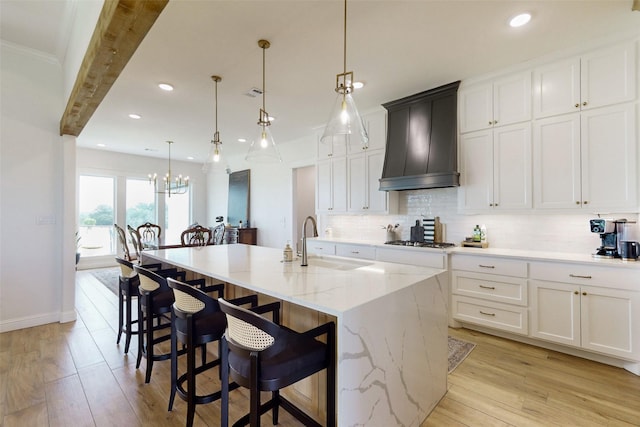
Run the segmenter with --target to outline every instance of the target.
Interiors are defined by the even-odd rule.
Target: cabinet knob
[[[496,121],[495,119],[493,123],[494,125],[498,123],[497,119]]]
[[[487,124],[492,125],[492,121],[488,121],[490,122]]]
[[[587,296],[587,292],[583,292],[582,294],[583,296]]]
[[[579,205],[581,204],[580,201],[576,201],[576,204]]]
[[[587,201],[583,201],[583,204],[587,204],[590,202]]]
[[[583,106],[587,106],[587,102],[586,101],[582,103]]]
[[[498,207],[498,203],[495,203],[494,206],[497,207]]]
[[[490,203],[489,206],[492,207],[493,207],[493,203]]]
[[[578,103],[576,103],[575,106],[577,108],[579,108],[580,104]]]
[[[328,154],[328,157],[332,157],[334,155],[332,154]]]
[[[577,290],[575,291],[574,292],[575,295],[579,295],[579,293]]]

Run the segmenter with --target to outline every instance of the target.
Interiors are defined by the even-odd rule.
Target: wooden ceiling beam
[[[81,65],[73,88],[60,123],[60,134],[78,136],[108,92],[166,5],[169,0],[105,0],[93,34]]]

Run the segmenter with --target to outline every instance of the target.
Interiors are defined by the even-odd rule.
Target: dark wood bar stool
[[[278,391],[326,368],[327,379],[326,402],[326,426],[334,427],[336,414],[335,407],[336,366],[335,361],[335,324],[330,322],[317,327],[303,333],[299,333],[279,324],[280,302],[256,307],[250,310],[239,307],[223,299],[219,299],[220,309],[226,314],[228,327],[222,340],[221,366],[222,376],[222,405],[221,426],[228,426],[228,407],[229,379],[250,390],[250,412],[233,425],[259,427],[261,415],[272,409],[273,425],[278,424],[278,413],[280,406],[306,426],[321,426],[318,422],[280,395]],[[260,404],[260,391],[272,391],[272,397],[268,402]],[[258,315],[271,312],[273,322]],[[317,338],[326,334],[326,343],[321,342]]]
[[[154,361],[168,360],[171,356],[171,351],[164,353],[155,353],[154,346],[171,339],[171,312],[174,301],[173,293],[167,283],[167,277],[177,278],[184,281],[185,273],[176,269],[169,271],[163,270],[161,275],[138,265],[134,265],[134,269],[139,275],[140,281],[138,303],[139,334],[138,345],[138,353],[136,365],[137,370],[140,366],[142,357],[146,358],[145,384],[150,381]],[[205,286],[204,278],[186,282],[194,286]]]
[[[210,296],[206,293],[185,283],[170,278],[166,280],[169,286],[173,290],[175,302],[173,306],[171,340],[171,392],[168,409],[172,410],[176,392],[182,400],[187,401],[187,427],[193,426],[196,405],[209,403],[221,398],[221,390],[204,395],[197,395],[196,376],[220,365],[220,358],[206,362],[206,344],[211,342],[218,341],[218,357],[221,353],[220,340],[226,328],[226,316],[220,310],[217,299]],[[179,374],[178,369],[179,343],[186,352],[187,361],[186,372]],[[231,300],[236,304],[241,305],[248,304],[253,307],[257,306],[258,298],[256,294]],[[219,297],[224,296],[224,284],[206,286],[207,292],[213,292]],[[200,366],[196,365],[196,347],[201,347],[202,353],[202,360]],[[230,389],[237,388],[237,384],[231,384]]]

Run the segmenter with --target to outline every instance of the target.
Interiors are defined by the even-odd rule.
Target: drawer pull
[[[479,267],[484,268],[494,269],[495,267],[496,266],[490,265],[485,265],[479,264]]]
[[[359,251],[351,251],[352,254],[359,254]]]
[[[482,310],[478,311],[483,315],[495,317],[496,314],[495,313],[491,313],[483,312]]]
[[[479,285],[480,288],[484,289],[495,290],[495,287],[491,286]]]
[[[579,275],[569,274],[570,277],[575,278],[590,279],[593,277],[591,276]]]

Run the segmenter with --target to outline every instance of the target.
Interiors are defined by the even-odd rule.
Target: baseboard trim
[[[63,317],[65,322],[75,320],[76,314],[74,310],[72,315],[73,319],[69,318],[70,314],[69,312],[62,313],[58,312],[48,313],[37,315],[5,320],[0,322],[0,333],[44,325],[50,323],[63,322]]]

